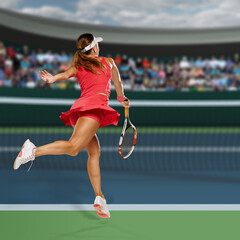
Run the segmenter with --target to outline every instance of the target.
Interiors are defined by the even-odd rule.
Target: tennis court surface
[[[1,231],[0,235],[2,239],[133,239],[232,239],[239,234],[237,223],[240,216],[240,193],[239,189],[240,177],[240,151],[238,147],[240,142],[240,128],[235,127],[231,128],[224,127],[218,128],[149,128],[138,128],[138,141],[135,151],[129,159],[123,160],[118,155],[117,150],[120,128],[109,128],[103,129],[98,133],[102,150],[101,158],[102,180],[102,187],[111,211],[111,219],[100,219],[95,212],[90,210],[94,199],[94,195],[88,178],[86,169],[87,153],[84,151],[74,158],[67,156],[48,156],[37,159],[29,173],[27,170],[28,166],[24,166],[18,171],[12,171],[12,164],[22,144],[26,138],[30,138],[37,146],[60,139],[68,139],[71,134],[71,128],[0,128],[0,207]]]
[[[29,212],[0,212],[1,231],[0,235],[2,239],[17,239],[32,240],[30,239],[40,240],[44,239],[46,240],[65,239],[69,240],[82,239],[121,239],[132,240],[139,239],[143,240],[148,239],[164,239],[168,240],[177,239],[194,239],[198,240],[207,239],[236,239],[240,232],[238,225],[238,220],[240,216],[240,212],[161,212],[163,211],[147,212],[139,211],[137,212],[113,211],[111,219],[105,220],[98,218],[94,212],[81,211],[69,212],[40,212],[33,211]]]

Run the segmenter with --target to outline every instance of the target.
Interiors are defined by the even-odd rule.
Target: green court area
[[[239,224],[240,212],[224,211],[146,211],[111,211],[112,215],[110,219],[102,219],[97,216],[95,212],[91,211],[13,211],[2,211],[0,214],[0,224],[1,228],[0,235],[0,239],[11,240],[74,240],[109,239],[113,240],[117,239],[122,240],[147,240],[152,239],[175,240],[195,240],[212,239],[217,240],[238,239],[240,233]]]
[[[204,133],[240,133],[240,127],[137,127],[138,134],[139,133],[199,133],[197,134]],[[73,129],[72,128],[68,126],[69,127],[0,127],[0,134],[7,133],[72,133]],[[103,128],[98,128],[98,133],[121,133],[122,127],[107,127]]]

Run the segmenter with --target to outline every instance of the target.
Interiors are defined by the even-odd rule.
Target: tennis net
[[[230,170],[240,169],[240,127],[138,127],[138,140],[134,151],[128,159],[122,159],[118,154],[118,143],[121,131],[120,127],[107,127],[99,130],[97,134],[101,145],[101,152],[100,165],[102,169],[131,170],[151,170],[155,169],[162,170],[199,170],[203,169]],[[37,147],[57,140],[68,140],[72,132],[72,127],[6,127],[0,129],[0,169],[11,169],[14,161],[24,141],[29,138]],[[54,169],[58,170],[65,169],[77,170],[86,168],[87,164],[87,152],[83,149],[76,158],[67,155],[49,156],[43,156],[38,158],[34,163],[34,169]],[[27,165],[20,168],[26,169]]]

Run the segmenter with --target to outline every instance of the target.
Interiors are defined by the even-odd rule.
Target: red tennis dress
[[[79,82],[81,89],[81,96],[74,103],[71,107],[69,111],[61,113],[60,117],[63,122],[67,125],[74,126],[76,123],[79,117],[86,116],[95,119],[100,123],[99,127],[103,127],[112,124],[117,126],[120,114],[112,108],[108,106],[110,93],[111,81],[111,67],[107,63],[103,56],[100,61],[106,66],[106,74],[101,69],[96,68],[99,74],[92,73],[91,71],[88,71],[83,68],[79,68],[77,74],[77,78]],[[105,95],[98,93],[103,93],[107,95]]]

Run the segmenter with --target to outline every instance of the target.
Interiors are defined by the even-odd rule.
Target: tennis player
[[[77,156],[82,149],[86,148],[88,155],[87,167],[90,180],[96,196],[93,207],[97,210],[98,217],[109,218],[110,214],[107,205],[106,200],[101,190],[101,180],[99,164],[100,152],[100,145],[96,133],[99,128],[112,124],[117,125],[119,118],[119,113],[108,106],[112,78],[116,91],[118,101],[124,106],[130,107],[129,101],[124,95],[123,88],[118,70],[112,58],[99,57],[99,49],[98,42],[104,40],[100,37],[94,37],[91,33],[86,33],[79,36],[76,42],[77,50],[72,61],[72,66],[62,73],[53,76],[45,70],[39,72],[41,78],[47,83],[51,84],[61,80],[65,80],[73,77],[77,77],[82,91],[80,98],[75,101],[68,112],[62,112],[60,117],[65,124],[74,127],[72,137],[67,141],[58,141],[45,145],[37,147],[28,139],[24,143],[20,152],[15,160],[13,168],[18,169],[21,165],[30,161],[34,161],[36,157],[47,155],[58,155],[67,154],[71,156]]]

